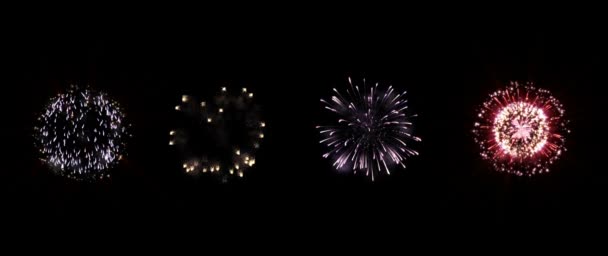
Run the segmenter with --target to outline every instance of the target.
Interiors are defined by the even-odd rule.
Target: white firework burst
[[[346,95],[342,95],[338,90],[334,88],[335,95],[328,101],[321,99],[325,108],[338,116],[337,123],[331,126],[318,126],[322,138],[320,142],[328,147],[329,151],[322,156],[326,158],[334,158],[333,166],[338,170],[351,170],[356,173],[362,171],[373,180],[378,173],[390,174],[392,166],[400,165],[405,168],[405,160],[411,156],[418,155],[416,151],[411,149],[407,143],[414,141],[421,141],[418,137],[411,135],[412,125],[410,118],[416,115],[406,115],[407,101],[404,97],[406,93],[399,93],[390,85],[385,91],[377,84],[368,88],[364,78],[362,88],[353,84],[349,76],[350,88],[346,90]]]
[[[76,86],[71,86],[68,91],[51,99],[44,112],[38,119],[40,125],[35,128],[35,138],[42,156],[42,160],[48,164],[57,174],[79,180],[92,180],[109,178],[108,168],[117,163],[124,153],[125,143],[125,138],[128,137],[127,126],[124,121],[124,115],[116,102],[109,99],[106,94],[86,89],[82,89]]]

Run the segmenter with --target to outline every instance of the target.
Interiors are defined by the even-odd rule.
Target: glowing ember
[[[203,101],[198,97],[191,95],[183,95],[181,104],[177,106],[175,127],[169,133],[169,143],[183,162],[182,166],[185,172],[192,175],[209,172],[216,174],[226,183],[230,177],[243,177],[245,171],[255,164],[255,155],[264,137],[265,123],[261,118],[259,106],[252,99],[253,93],[249,92],[244,87],[241,92],[222,86],[218,95],[207,101]]]

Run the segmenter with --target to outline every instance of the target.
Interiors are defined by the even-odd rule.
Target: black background
[[[410,11],[403,13],[333,11],[295,15],[287,11],[267,13],[223,11],[220,15],[209,10],[199,13],[161,15],[117,21],[108,16],[94,25],[78,22],[87,15],[50,22],[41,21],[24,29],[13,27],[5,60],[7,64],[3,97],[3,149],[7,158],[0,174],[3,214],[37,220],[66,220],[89,223],[102,220],[166,222],[191,221],[208,225],[232,225],[260,224],[266,226],[332,227],[339,224],[377,223],[385,227],[454,224],[490,226],[510,223],[593,224],[603,219],[608,180],[601,164],[603,132],[601,128],[604,78],[604,47],[600,35],[590,27],[544,22],[493,25],[480,18],[461,24],[452,23],[455,17],[419,17]],[[406,170],[397,170],[373,183],[364,177],[337,174],[321,155],[323,151],[315,126],[324,122],[319,98],[329,97],[333,87],[346,88],[348,75],[357,80],[379,81],[408,91],[411,110],[419,114],[414,127],[422,142],[414,146],[421,155],[411,159]],[[216,91],[222,86],[233,88],[247,87],[255,93],[268,127],[256,164],[242,181],[223,185],[206,176],[194,177],[183,174],[167,143],[171,112],[182,94],[198,91]],[[32,135],[34,121],[49,99],[73,83],[90,85],[107,92],[124,107],[134,135],[128,146],[128,156],[113,172],[113,181],[104,183],[81,183],[54,176],[38,161]],[[567,139],[568,150],[547,175],[525,179],[493,172],[480,158],[470,132],[477,106],[493,91],[512,80],[532,81],[549,90],[564,103],[572,132]]]

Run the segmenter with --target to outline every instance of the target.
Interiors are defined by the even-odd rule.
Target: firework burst
[[[124,115],[116,102],[111,100],[106,94],[88,89],[82,89],[72,85],[67,92],[59,95],[52,99],[42,115],[38,119],[39,125],[35,127],[35,138],[42,155],[42,160],[48,164],[57,174],[79,180],[92,180],[109,178],[110,174],[106,171],[120,160],[125,150],[125,138],[129,136],[127,132],[127,126],[124,121]]]
[[[263,140],[266,123],[261,120],[258,106],[254,104],[253,93],[244,88],[235,93],[230,93],[227,87],[222,87],[219,94],[211,101],[200,101],[189,95],[183,95],[179,105],[175,106],[177,117],[176,127],[169,132],[169,145],[177,151],[182,159],[182,166],[186,173],[192,174],[205,173],[217,173],[225,183],[230,176],[243,177],[246,170],[256,163],[255,154]]]
[[[333,89],[335,95],[328,101],[320,99],[325,108],[338,117],[337,122],[331,126],[318,126],[322,138],[320,142],[328,147],[329,151],[323,155],[324,159],[330,157],[334,160],[333,165],[337,170],[353,171],[354,173],[362,172],[373,180],[380,173],[390,174],[392,167],[399,165],[405,168],[404,161],[411,156],[419,154],[410,148],[408,142],[421,140],[412,135],[410,118],[416,115],[408,116],[405,112],[408,108],[404,93],[398,93],[391,85],[385,90],[379,87],[377,82],[374,86],[368,87],[364,78],[361,89],[358,85],[353,85],[351,78],[348,77],[350,88],[346,90],[346,95],[341,94],[337,89]]]
[[[475,142],[480,145],[482,158],[490,160],[494,168],[499,171],[515,174],[521,176],[529,176],[549,172],[549,167],[566,149],[564,145],[565,135],[570,132],[567,128],[568,121],[564,118],[564,109],[561,103],[546,90],[534,87],[532,83],[521,84],[517,82],[511,82],[507,88],[492,93],[479,112],[473,131]]]

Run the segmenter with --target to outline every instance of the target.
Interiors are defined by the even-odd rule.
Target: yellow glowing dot
[[[223,109],[221,108],[219,108],[218,112],[221,113],[223,113]]]
[[[243,177],[243,172],[238,172],[239,177]]]
[[[248,156],[244,158],[246,159],[244,160],[249,161],[250,158]]]
[[[259,138],[264,138],[264,134],[259,134]]]
[[[249,161],[247,160],[245,160],[244,163],[245,165],[249,165]]]
[[[170,131],[170,135],[175,135],[175,131]]]
[[[201,107],[205,107],[206,106],[206,102],[204,101],[201,102]]]
[[[220,166],[219,165],[214,168],[218,171],[220,171]]]
[[[226,92],[227,90],[227,88],[225,87],[223,87],[221,88],[222,92]]]
[[[174,145],[174,141],[170,141],[169,144],[170,145]]]
[[[207,169],[205,168],[203,168],[203,172],[206,173],[207,171]]]
[[[249,98],[251,98],[253,97],[253,93],[249,93],[248,97],[249,95]]]
[[[183,168],[187,168],[187,164],[183,164]]]
[[[247,88],[242,88],[242,92],[245,93],[247,92]]]
[[[232,169],[229,170],[230,174],[234,174],[234,170]]]
[[[236,155],[240,155],[240,150],[237,149],[235,152]]]
[[[182,98],[182,102],[187,102],[189,99],[190,98],[186,95],[183,95]]]
[[[175,105],[175,110],[177,111],[181,110],[181,108],[178,104],[176,107]]]
[[[212,119],[211,118],[207,118],[207,122],[210,123],[212,122]]]
[[[261,122],[260,125],[261,127],[265,127],[267,125],[263,122]]]
[[[234,168],[238,170],[240,168],[238,164],[237,164],[234,166],[236,167]]]

